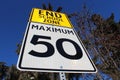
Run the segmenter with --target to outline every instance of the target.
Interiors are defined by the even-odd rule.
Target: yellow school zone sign
[[[29,19],[30,22],[34,22],[46,24],[51,24],[52,25],[65,27],[69,28],[73,28],[72,24],[71,23],[66,14],[52,11],[39,9],[37,8],[33,8]]]

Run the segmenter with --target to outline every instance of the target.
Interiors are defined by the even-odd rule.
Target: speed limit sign
[[[68,72],[75,73],[73,72],[82,73],[86,73],[90,72],[92,73],[96,72],[96,68],[89,56],[88,53],[82,43],[80,39],[73,28],[70,28],[58,26],[46,24],[30,22],[29,21],[26,31],[22,45],[19,58],[18,63],[17,65],[18,69],[26,71],[33,71],[50,72],[60,72],[60,71],[64,72]]]

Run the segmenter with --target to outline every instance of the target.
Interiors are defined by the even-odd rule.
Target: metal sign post
[[[59,72],[60,80],[66,80],[66,77],[64,72]]]

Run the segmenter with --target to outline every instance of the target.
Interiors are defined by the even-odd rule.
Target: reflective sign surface
[[[34,8],[33,9],[31,13],[31,16],[29,20],[31,22],[35,22],[47,24],[55,25],[69,28],[73,28],[72,24],[71,23],[66,15],[66,14],[56,12],[52,11],[45,10]]]
[[[18,62],[18,69],[22,70],[27,71],[52,72],[61,72],[59,71],[66,72],[70,72],[75,73],[73,72],[82,73],[92,73],[96,72],[96,70],[95,66],[89,56],[85,48],[80,40],[78,36],[74,30],[75,29],[69,28],[68,28],[56,26],[44,24],[36,23],[31,22],[31,23],[28,24],[28,27],[26,31],[22,45]]]

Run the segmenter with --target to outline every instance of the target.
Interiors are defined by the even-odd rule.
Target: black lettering
[[[60,32],[61,34],[61,29],[54,28],[55,30],[55,32]]]
[[[53,17],[48,17],[48,16],[45,18],[53,20]]]
[[[32,25],[32,29],[35,28],[38,30],[38,25]]]
[[[35,30],[41,30],[45,31],[54,32],[65,34],[74,35],[75,34],[73,30],[65,29],[57,27],[43,26],[42,24],[41,26],[34,24],[33,23],[31,28]],[[59,21],[54,21],[45,19],[46,23],[54,24],[58,25],[56,24],[60,24]]]
[[[48,23],[52,23],[52,21],[51,20],[47,20]]]
[[[73,34],[74,36],[74,32],[71,30],[67,30],[68,34]]]
[[[53,24],[60,24],[59,21],[53,21]]]
[[[45,28],[42,26],[40,26],[39,30],[44,30],[45,32]]]
[[[54,30],[56,29],[52,28],[52,32],[56,31]]]
[[[51,33],[51,27],[46,27],[46,31],[50,31]]]
[[[43,15],[39,15],[40,18],[45,18],[45,16]]]
[[[65,30],[62,29],[62,32],[65,34],[67,34],[67,30],[63,29]]]
[[[41,10],[39,10],[39,14],[41,14]]]
[[[68,59],[77,60],[77,59],[81,59],[83,55],[82,51],[80,47],[77,43],[70,39],[62,38],[61,38],[57,40],[56,43],[56,47],[59,53],[64,57]],[[29,54],[35,57],[49,57],[53,55],[55,51],[54,46],[50,43],[46,41],[39,41],[39,39],[51,40],[51,37],[47,36],[37,35],[33,35],[32,40],[31,38],[31,42],[34,46],[43,45],[47,47],[47,51],[43,52],[32,50],[29,52]],[[63,45],[64,42],[68,42],[72,44],[73,44],[74,47],[76,51],[75,52],[76,54],[75,55],[71,55],[66,52]]]
[[[45,18],[43,22],[46,22],[46,20]]]
[[[59,21],[63,22],[62,18],[61,20],[60,18]]]
[[[47,47],[47,51],[45,52],[39,52],[32,50],[28,53],[31,55],[37,57],[49,57],[53,55],[55,51],[53,46],[51,46],[53,45],[48,42],[44,41],[38,41],[38,39],[44,39],[51,40],[51,37],[38,35],[34,35],[32,38],[31,43],[36,46],[39,45],[45,45]]]
[[[55,13],[55,17],[60,18],[62,17],[61,14],[57,13]]]
[[[39,10],[39,15],[45,15],[41,13],[43,13],[43,10]]]
[[[46,11],[46,15],[48,16],[52,16],[53,17],[54,16],[53,13],[54,12]]]
[[[74,60],[82,58],[83,54],[82,55],[82,51],[79,45],[75,42],[69,39],[61,38],[62,39],[58,39],[56,43],[56,47],[57,47],[59,53],[64,57],[70,59],[76,59]],[[63,41],[64,42],[68,42],[72,43],[76,50],[76,54],[74,55],[68,55],[67,52],[64,51]]]

